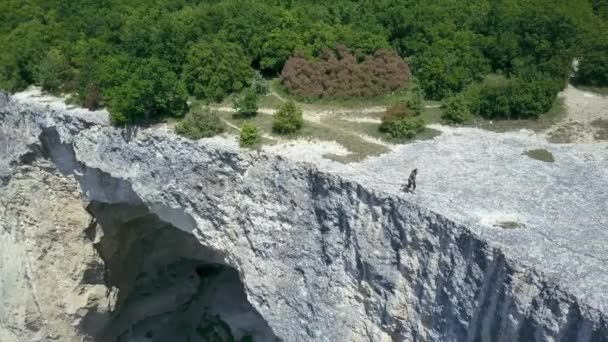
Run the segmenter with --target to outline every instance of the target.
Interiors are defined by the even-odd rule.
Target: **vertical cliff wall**
[[[540,270],[511,260],[463,226],[399,198],[384,195],[304,165],[261,154],[242,154],[209,141],[197,143],[152,131],[129,132],[108,127],[85,118],[7,104],[0,119],[0,127],[11,147],[4,149],[0,201],[0,242],[11,249],[0,248],[0,301],[12,303],[0,310],[0,333],[10,342],[33,336],[42,340],[60,330],[64,340],[117,338],[127,329],[130,334],[147,334],[146,317],[129,308],[140,308],[159,317],[186,305],[184,322],[191,318],[194,329],[204,314],[197,310],[201,283],[212,284],[208,267],[219,267],[228,276],[222,281],[244,295],[233,307],[255,324],[240,328],[235,320],[223,320],[241,338],[252,332],[260,340],[309,341],[608,341],[606,314],[562,289],[556,279],[547,279]],[[27,267],[54,276],[66,286],[52,289],[59,298],[48,297],[48,311],[32,304],[27,312],[18,311],[30,300],[13,296],[14,283],[19,281],[24,289],[50,285],[56,282],[18,272]],[[73,244],[75,253],[48,254],[43,262],[36,254],[24,255],[10,251],[50,250],[67,239]],[[61,208],[74,208],[76,218],[67,223],[69,234],[60,231],[61,222],[49,215]],[[70,185],[37,193],[20,187],[24,179],[30,187],[45,183],[46,174],[56,178],[53,183]],[[65,308],[66,294],[79,293],[77,314]],[[159,284],[159,291],[145,295],[147,280]],[[45,222],[53,231],[54,241],[37,222]],[[174,271],[176,282],[155,274]],[[159,302],[160,293],[171,293],[170,303]],[[37,210],[32,201],[58,206]],[[26,210],[35,222],[18,219]],[[61,219],[73,217],[71,211],[62,210]],[[21,195],[30,198],[22,204],[13,200]],[[93,314],[97,325],[85,324]],[[68,198],[67,202],[56,201],[61,196]],[[28,323],[38,317],[37,326]],[[154,332],[146,338],[160,338]]]

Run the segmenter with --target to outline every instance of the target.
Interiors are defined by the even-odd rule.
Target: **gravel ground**
[[[608,98],[584,92],[570,86],[563,94],[568,112],[566,118],[548,131],[540,133],[524,130],[518,132],[496,133],[474,128],[457,128],[435,125],[429,127],[443,132],[433,140],[395,146],[389,153],[346,165],[325,159],[314,158],[314,162],[323,170],[337,174],[383,192],[403,197],[455,220],[466,224],[491,243],[499,247],[510,257],[528,265],[532,265],[556,278],[578,296],[585,299],[591,305],[608,302],[608,142],[593,141],[594,128],[589,124],[599,118],[608,119]],[[574,122],[586,129],[572,134],[576,144],[555,144],[546,140],[551,130]],[[413,168],[419,168],[418,189],[415,194],[404,194],[399,190]],[[536,149],[545,149],[554,155],[555,162],[549,163],[529,158],[524,152]],[[280,146],[274,146],[273,152],[298,160],[309,161],[313,159],[284,152]]]
[[[581,143],[589,143],[594,141],[599,132],[599,127],[592,125],[597,120],[608,120],[608,96],[603,96],[599,94],[583,91],[569,85],[561,95],[566,99],[565,103],[568,114],[566,119],[560,122],[544,132],[546,136],[550,138],[559,135],[563,136],[562,141],[565,137],[566,142]]]

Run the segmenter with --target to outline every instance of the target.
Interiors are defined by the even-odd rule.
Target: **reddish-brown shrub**
[[[386,94],[405,86],[411,77],[411,71],[406,62],[397,54],[393,51],[385,49],[378,50],[372,56],[367,56],[363,62],[359,63],[354,55],[344,45],[337,45],[335,51],[324,51],[319,61],[309,60],[298,54],[293,56],[286,62],[281,75],[281,82],[291,94],[301,98],[339,98],[368,97]]]

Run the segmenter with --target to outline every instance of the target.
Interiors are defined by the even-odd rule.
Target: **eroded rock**
[[[198,143],[152,131],[130,133],[62,113],[9,104],[0,118],[5,133],[32,126],[13,143],[21,148],[5,149],[0,155],[8,161],[1,192],[2,243],[10,247],[0,249],[1,266],[0,300],[10,304],[0,310],[0,340],[43,340],[60,332],[68,342],[92,337],[133,340],[133,336],[162,341],[178,308],[194,310],[181,321],[204,322],[196,327],[203,331],[242,337],[255,330],[261,340],[314,341],[608,341],[606,313],[561,288],[558,280],[547,278],[542,271],[506,258],[502,252],[463,226],[402,199],[378,193],[311,167],[264,154],[242,154],[206,141]],[[218,322],[218,311],[199,312],[201,305],[190,305],[197,300],[210,300],[200,288],[204,282],[200,265],[223,264],[225,278],[218,283],[237,287],[242,283],[244,296]],[[60,274],[75,280],[55,287],[47,301],[48,309],[44,320],[27,297],[8,296],[16,286],[4,279],[18,279],[22,288],[36,288],[53,283]],[[63,302],[76,292],[89,299],[87,292],[73,290],[79,286],[107,293],[104,306],[88,299],[73,315]],[[72,216],[70,207],[81,220],[70,219],[68,232],[61,234],[39,223],[52,222],[54,228]],[[101,284],[89,285],[83,276],[99,269],[102,261],[104,268]],[[51,278],[22,276],[20,271],[26,263]],[[156,275],[147,283],[143,274],[158,274],[159,270],[175,271],[177,281]],[[68,187],[43,191],[33,189],[47,185],[51,173],[55,184],[72,184]],[[98,315],[97,325],[73,324],[75,318]],[[48,252],[67,243],[76,251],[57,255]],[[241,311],[243,322],[260,321],[253,326],[241,327],[235,318]],[[27,124],[15,126],[16,117],[27,117]],[[69,203],[57,200],[65,193],[71,195]],[[93,261],[83,263],[82,250]],[[144,284],[159,284],[153,292]],[[150,330],[150,326],[161,327],[160,332]],[[23,231],[33,235],[23,240]],[[13,201],[27,195],[30,200]],[[31,186],[19,188],[23,181]],[[146,302],[144,292],[153,299]]]

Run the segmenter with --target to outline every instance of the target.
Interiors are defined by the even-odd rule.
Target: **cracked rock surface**
[[[152,130],[130,131],[109,127],[101,120],[9,100],[0,109],[0,269],[0,332],[0,341],[94,340],[104,335],[127,306],[139,278],[132,274],[123,280],[114,276],[117,265],[131,264],[135,243],[156,226],[166,226],[190,238],[171,251],[168,244],[150,259],[167,261],[183,256],[229,267],[237,272],[247,301],[271,330],[260,330],[260,340],[318,341],[608,341],[608,325],[601,279],[596,283],[600,296],[589,287],[576,292],[527,260],[504,252],[497,240],[481,234],[479,230],[451,220],[434,207],[435,212],[407,200],[302,164],[265,154],[242,153],[213,139],[195,142]],[[122,239],[123,226],[151,218],[153,222],[138,226],[139,234]],[[142,317],[133,322],[133,332],[147,323]],[[137,263],[144,271],[147,258]]]

